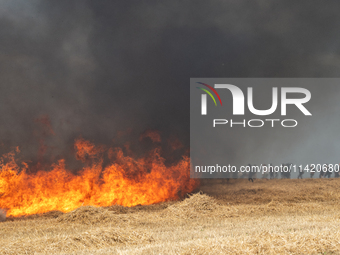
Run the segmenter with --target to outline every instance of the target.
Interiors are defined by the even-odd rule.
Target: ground
[[[200,187],[201,191],[183,200],[163,203],[155,205],[126,208],[119,206],[113,206],[108,208],[82,207],[70,213],[52,212],[46,214],[6,220],[0,224],[0,254],[340,254],[340,179],[307,179],[303,180],[255,180],[253,184],[247,180],[231,180],[227,183],[220,180],[205,180]]]

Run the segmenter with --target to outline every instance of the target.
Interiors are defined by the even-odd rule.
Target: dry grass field
[[[257,180],[253,183],[243,180],[232,180],[228,183],[223,183],[219,180],[206,180],[200,187],[201,191],[182,201],[170,202],[154,205],[129,208],[114,206],[107,208],[83,207],[69,213],[53,212],[21,218],[8,219],[0,224],[0,254],[340,254],[340,179],[308,179],[304,180]]]

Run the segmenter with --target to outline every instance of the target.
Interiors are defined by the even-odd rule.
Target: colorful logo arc
[[[214,88],[207,84],[199,82],[197,82],[197,83],[202,85],[208,88],[212,91],[214,92],[214,93],[218,98],[221,105],[222,107],[222,102],[220,97],[216,90]],[[206,92],[213,100],[215,104],[216,107],[217,105],[216,101],[215,99],[211,92],[206,89],[199,87],[197,87],[197,88],[202,90]]]

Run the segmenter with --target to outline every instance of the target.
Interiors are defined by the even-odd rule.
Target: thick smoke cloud
[[[176,134],[185,144],[189,146],[189,77],[337,77],[340,66],[339,49],[339,17],[337,12],[340,6],[339,1],[288,1],[251,0],[233,1],[92,1],[68,0],[50,1],[28,0],[2,0],[0,4],[0,116],[1,120],[0,133],[3,152],[8,151],[9,146],[20,146],[24,155],[28,158],[36,157],[39,146],[39,139],[43,136],[51,154],[62,155],[68,154],[75,138],[79,135],[99,143],[110,143],[118,131],[132,129],[137,133],[149,128],[160,130],[163,135]],[[49,115],[55,135],[45,135],[36,119]]]

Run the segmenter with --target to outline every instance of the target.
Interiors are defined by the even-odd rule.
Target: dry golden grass
[[[14,219],[8,219],[0,224],[0,254],[340,254],[340,179],[316,179],[312,180],[257,180],[253,183],[243,180],[232,180],[228,183],[223,183],[219,180],[207,180],[201,186],[202,193],[194,194],[182,201],[164,203],[156,205],[127,208],[116,206],[101,208],[86,206],[69,213],[51,212],[43,215]]]
[[[104,208],[91,206],[83,206],[69,213],[64,214],[59,216],[57,219],[58,222],[74,223],[72,222],[83,224],[90,224],[103,223],[112,222],[114,219],[114,214]]]

